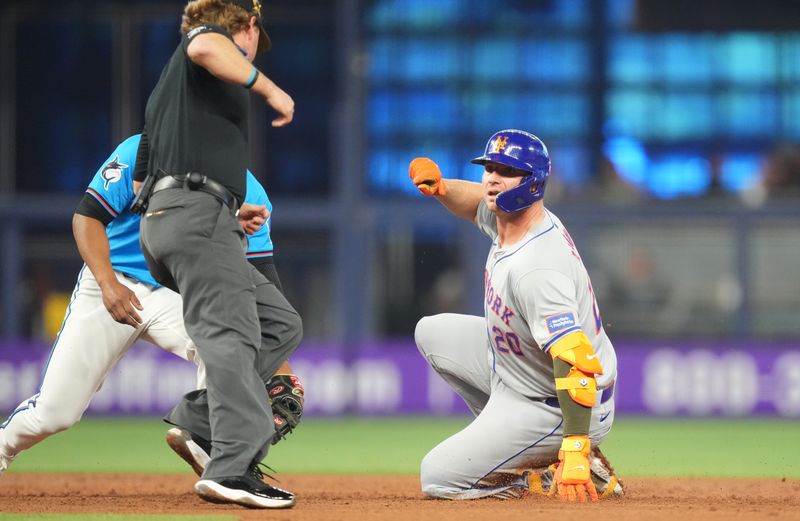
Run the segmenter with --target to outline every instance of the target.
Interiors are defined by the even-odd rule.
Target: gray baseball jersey
[[[616,375],[616,356],[612,345],[604,330],[589,276],[574,243],[565,227],[555,215],[545,209],[544,218],[513,246],[501,247],[498,243],[496,218],[482,200],[477,213],[476,225],[494,241],[487,259],[484,279],[485,287],[485,312],[487,331],[492,352],[492,366],[504,383],[524,396],[536,399],[556,396],[552,358],[547,352],[551,346],[566,335],[576,331],[584,332],[592,344],[603,369],[603,374],[597,377],[597,387],[602,390],[612,384]]]
[[[470,499],[482,497],[516,497],[528,488],[528,472],[556,461],[563,433],[563,419],[556,395],[551,356],[546,351],[568,333],[583,331],[592,343],[605,373],[597,378],[599,389],[609,388],[616,377],[616,355],[603,329],[587,273],[573,242],[561,222],[550,212],[516,244],[501,249],[497,242],[496,218],[481,201],[476,218],[477,226],[494,241],[487,260],[485,276],[485,317],[445,314],[422,318],[416,326],[415,339],[418,348],[429,364],[464,400],[476,416],[467,427],[438,444],[422,460],[420,474],[423,493],[433,498]],[[592,410],[589,433],[593,445],[597,445],[608,435],[614,420],[614,393],[598,391],[597,403]]]

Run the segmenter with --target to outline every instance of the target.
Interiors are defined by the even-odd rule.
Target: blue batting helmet
[[[498,194],[495,201],[498,207],[502,210],[509,213],[518,211],[528,208],[535,202],[543,198],[547,179],[550,171],[550,162],[549,153],[543,142],[533,134],[515,129],[506,129],[498,132],[491,136],[487,144],[483,156],[473,159],[472,163],[484,165],[488,162],[492,162],[504,165],[530,173],[518,186]]]

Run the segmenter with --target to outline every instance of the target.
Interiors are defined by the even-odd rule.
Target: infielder
[[[464,399],[476,417],[470,425],[432,449],[421,462],[422,492],[431,497],[453,499],[520,496],[525,491],[558,493],[563,500],[598,500],[598,492],[604,495],[622,495],[623,489],[596,447],[609,434],[614,418],[615,351],[604,330],[587,271],[571,237],[559,219],[545,208],[542,200],[550,168],[548,148],[534,135],[519,130],[503,130],[491,136],[483,155],[471,161],[484,166],[482,184],[443,178],[437,165],[427,157],[412,160],[409,175],[422,194],[435,197],[453,214],[473,222],[493,241],[485,266],[485,317],[445,314],[422,318],[415,329],[417,347],[433,369]],[[558,465],[540,472],[556,461]]]
[[[133,197],[132,171],[140,138],[138,134],[121,143],[95,175],[76,211],[73,224],[81,255],[87,263],[81,271],[62,326],[48,360],[39,392],[21,403],[0,427],[0,476],[16,455],[53,434],[67,429],[80,420],[94,394],[99,390],[108,374],[135,341],[141,338],[198,365],[198,388],[205,387],[204,367],[184,327],[181,296],[166,288],[158,285],[149,273],[139,245],[139,216],[128,210]],[[249,234],[248,258],[279,286],[272,259],[273,251],[270,230],[272,205],[258,181],[248,172],[247,202],[265,209],[269,216],[264,222],[262,211],[242,225]],[[273,400],[282,401],[280,396],[287,388],[294,399],[288,402],[294,413],[282,418],[275,415],[276,429],[282,436],[293,428],[302,413],[302,390],[294,375],[278,374],[269,385]],[[190,440],[188,432],[173,428],[168,431],[167,441],[197,472],[208,458],[208,442],[196,437],[197,445]],[[291,371],[285,363],[277,373]],[[297,383],[290,387],[287,380]]]

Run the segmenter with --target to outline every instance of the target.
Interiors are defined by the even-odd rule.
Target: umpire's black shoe
[[[255,478],[255,476],[248,475],[243,477],[225,478],[220,480],[202,479],[195,484],[195,491],[202,499],[214,503],[233,503],[252,508],[272,508],[276,509],[293,507],[295,503],[295,497],[292,493],[269,485]]]

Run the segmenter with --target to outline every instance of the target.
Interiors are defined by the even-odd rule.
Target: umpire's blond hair
[[[242,8],[236,5],[228,3],[222,0],[192,0],[186,6],[182,17],[181,32],[187,33],[197,26],[208,24],[219,25],[232,35],[246,28],[249,23],[251,15]]]

